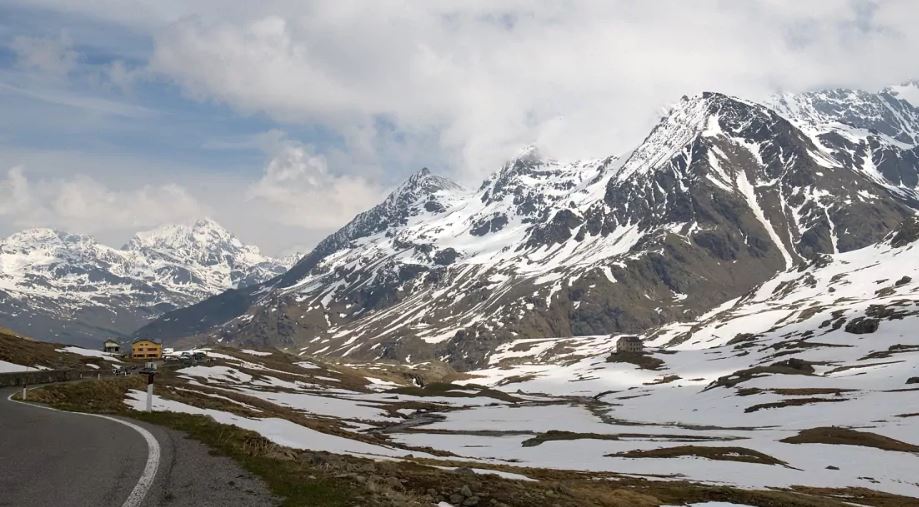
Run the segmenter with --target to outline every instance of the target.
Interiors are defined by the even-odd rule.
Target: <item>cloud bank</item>
[[[310,245],[382,199],[386,191],[423,165],[472,187],[525,144],[535,143],[545,155],[562,159],[597,158],[626,151],[640,142],[664,110],[683,95],[715,90],[758,100],[776,92],[840,86],[873,90],[919,76],[912,54],[919,52],[919,11],[912,0],[869,1],[592,1],[532,2],[520,0],[444,2],[267,0],[263,2],[194,1],[32,0],[22,5],[40,10],[41,27],[57,15],[65,27],[38,34],[7,26],[10,36],[2,41],[15,61],[0,72],[0,95],[39,104],[17,111],[26,124],[52,110],[46,123],[31,126],[42,138],[29,150],[82,150],[80,160],[107,160],[91,150],[109,150],[140,161],[130,167],[79,168],[80,177],[61,167],[35,167],[7,156],[3,166],[26,165],[3,177],[0,229],[45,224],[103,234],[129,225],[173,221],[205,210],[242,236],[276,252],[292,245]],[[0,132],[0,148],[15,142],[22,128],[13,117]],[[183,170],[153,179],[142,167],[183,166]],[[247,168],[236,167],[229,151],[247,156]],[[186,159],[215,158],[196,166],[172,154],[182,149]],[[69,138],[82,132],[89,142],[75,148]],[[121,32],[140,42],[129,48],[116,36]],[[105,175],[116,173],[124,180],[114,188]],[[49,141],[44,132],[57,128],[64,134]],[[137,146],[124,146],[129,133]]]
[[[206,215],[208,210],[185,189],[177,185],[146,186],[125,190],[112,189],[88,176],[80,175],[65,179],[39,180],[30,179],[23,167],[12,167],[0,181],[0,218],[17,226],[25,228],[40,226],[87,233],[103,232],[113,229],[131,231],[164,223],[183,222]]]
[[[310,148],[299,143],[284,140],[274,151],[272,158],[265,167],[262,177],[246,190],[246,199],[261,206],[280,223],[320,232],[339,227],[352,217],[376,204],[384,190],[360,177],[334,175],[329,172],[325,158],[312,152]]]
[[[222,102],[246,114],[264,113],[283,123],[321,123],[339,131],[354,145],[383,120],[411,138],[432,131],[446,165],[472,180],[491,170],[523,143],[535,142],[559,158],[597,157],[624,150],[638,142],[662,106],[709,88],[759,98],[781,89],[796,90],[826,86],[850,86],[874,89],[911,77],[902,56],[919,48],[918,15],[912,2],[626,2],[570,2],[533,4],[529,2],[340,2],[289,5],[285,16],[251,12],[224,19],[201,14],[180,19],[157,33],[150,68],[180,85],[192,98]]]

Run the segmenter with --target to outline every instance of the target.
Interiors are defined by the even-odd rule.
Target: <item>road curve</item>
[[[18,389],[0,389],[0,507],[88,506],[97,507],[153,507],[163,505],[173,507],[245,505],[250,506],[274,506],[280,503],[267,489],[263,482],[243,470],[229,458],[214,456],[207,447],[173,430],[126,419],[53,410],[42,406],[16,402],[7,398]]]
[[[147,467],[148,457],[148,443],[137,430],[121,422],[108,418],[53,410],[43,407],[14,402],[8,399],[15,389],[0,390],[0,506],[47,506],[51,505],[104,506],[140,505],[142,499],[132,494]],[[126,504],[130,497],[133,503]]]

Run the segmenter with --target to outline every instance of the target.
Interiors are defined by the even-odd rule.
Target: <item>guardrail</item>
[[[45,370],[16,372],[0,373],[0,387],[20,386],[69,381],[76,380],[83,378],[94,378],[103,374],[98,370],[76,370],[68,369],[66,370]]]

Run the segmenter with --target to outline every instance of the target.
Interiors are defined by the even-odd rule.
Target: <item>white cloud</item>
[[[65,75],[75,67],[77,59],[77,54],[68,38],[62,35],[59,39],[23,36],[14,37],[9,47],[17,56],[19,65],[28,69],[55,75]]]
[[[261,178],[249,188],[246,194],[247,200],[261,206],[267,220],[314,231],[327,231],[339,227],[361,212],[381,201],[382,189],[361,177],[335,175],[329,172],[325,157],[316,154],[307,146],[286,139],[277,144]]]
[[[25,97],[47,103],[65,106],[88,113],[107,115],[141,119],[156,116],[156,111],[137,105],[85,94],[75,93],[63,89],[47,88],[40,85],[25,87],[17,87],[0,82],[0,91],[10,92]]]
[[[12,167],[0,181],[0,218],[18,227],[31,227],[42,226],[88,233],[116,230],[135,230],[164,223],[183,222],[206,215],[208,210],[202,206],[182,187],[175,185],[146,186],[124,190],[113,189],[87,176],[79,175],[69,178],[30,180],[22,167]]]
[[[243,237],[277,252],[293,244],[312,244],[383,198],[384,188],[424,165],[474,186],[522,144],[535,142],[546,155],[562,158],[599,157],[628,150],[643,139],[665,106],[685,95],[713,89],[757,99],[779,89],[792,91],[825,86],[845,86],[875,89],[919,75],[919,67],[907,56],[919,51],[919,12],[913,1],[733,1],[721,0],[640,2],[612,0],[549,2],[475,0],[448,2],[267,0],[263,2],[140,0],[129,4],[118,0],[30,0],[29,4],[78,22],[99,21],[69,28],[79,43],[75,45],[65,38],[17,38],[18,71],[5,75],[0,94],[80,109],[44,121],[82,132],[106,122],[128,132],[148,131],[155,150],[128,145],[120,136],[103,133],[78,147],[66,135],[36,144],[35,152],[58,142],[73,151],[43,162],[11,156],[9,145],[0,150],[0,168],[25,163],[31,172],[3,176],[0,229],[55,223],[79,233],[133,222],[173,221],[185,213],[140,210],[131,201],[174,199],[191,214],[194,200]],[[253,150],[268,152],[268,161],[257,175],[221,151],[210,164],[194,157],[178,138],[198,143],[202,150],[241,150],[239,160],[251,161]],[[222,103],[255,121],[214,108],[198,107],[207,118],[182,116],[186,109],[171,96],[173,83],[194,100]],[[92,150],[134,155],[138,160],[90,158]],[[124,203],[123,212],[93,221],[115,207],[105,202]],[[137,46],[125,53],[117,43],[126,35]],[[99,27],[118,26],[111,39],[98,34]],[[290,140],[284,130],[311,141],[310,147]],[[27,187],[28,206],[12,188]],[[246,136],[255,128],[275,128],[261,136]],[[173,120],[189,133],[170,132]],[[82,220],[63,217],[71,207]],[[68,169],[93,178],[66,176]],[[98,197],[80,201],[81,192]],[[66,86],[82,79],[85,86]]]
[[[647,131],[660,107],[686,94],[713,89],[759,98],[780,88],[793,90],[830,85],[862,86],[871,90],[917,73],[901,56],[919,50],[915,27],[919,13],[912,2],[742,2],[571,2],[560,4],[517,2],[401,3],[344,1],[304,5],[273,2],[269,15],[253,10],[222,17],[207,12],[175,22],[157,35],[151,69],[174,80],[194,98],[219,100],[247,113],[265,112],[281,122],[325,124],[341,132],[355,152],[366,148],[380,118],[394,124],[411,142],[434,130],[440,153],[467,176],[479,177],[524,142],[537,141],[551,154],[565,158],[606,155],[635,145]]]

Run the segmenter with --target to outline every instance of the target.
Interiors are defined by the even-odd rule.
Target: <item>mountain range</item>
[[[102,245],[90,237],[46,229],[28,229],[0,241],[0,325],[38,337],[89,345],[110,337],[144,336],[172,343],[218,342],[237,345],[278,347],[300,353],[372,360],[423,361],[440,359],[459,369],[481,368],[504,345],[521,339],[643,332],[678,322],[691,322],[782,273],[836,254],[875,246],[919,210],[919,83],[911,82],[874,92],[840,89],[778,95],[761,103],[717,93],[705,93],[680,99],[633,150],[601,159],[563,162],[543,156],[535,146],[527,146],[473,190],[421,169],[379,203],[322,241],[307,255],[284,259],[266,257],[210,219],[138,233],[119,249]]]
[[[0,240],[0,325],[24,333],[51,340],[90,345],[107,338],[124,338],[151,319],[175,309],[187,306],[230,289],[257,284],[283,273],[296,259],[275,259],[262,255],[256,247],[245,244],[214,221],[206,218],[190,226],[170,225],[135,234],[120,250],[101,244],[91,236],[77,235],[44,228],[29,229]]]
[[[297,352],[369,360],[446,361],[460,370],[483,366],[501,345],[524,338],[636,333],[673,322],[695,320],[719,305],[743,296],[780,272],[817,261],[823,256],[871,247],[915,215],[919,204],[919,85],[913,82],[876,92],[840,89],[781,95],[760,103],[714,92],[681,99],[631,152],[599,159],[564,163],[542,156],[537,148],[528,146],[472,191],[421,169],[381,202],[324,240],[282,275],[234,289],[164,314],[138,330],[136,334],[176,342],[205,342],[278,347]]]

